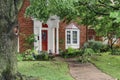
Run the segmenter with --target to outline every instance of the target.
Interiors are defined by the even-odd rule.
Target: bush
[[[88,62],[90,57],[96,53],[92,50],[94,49],[89,48],[85,48],[82,55],[78,58],[78,62],[79,61],[83,63]]]
[[[109,49],[108,45],[103,45],[101,49],[100,48],[100,52],[106,52],[110,51],[110,47]]]
[[[34,56],[32,55],[34,54],[33,50],[29,49],[27,50],[22,54],[23,60],[28,60],[26,61],[31,60],[35,60]]]
[[[86,48],[83,55],[91,56],[96,53],[94,51],[94,50],[90,48]]]
[[[84,44],[84,48],[90,48],[94,50],[94,52],[99,53],[104,45],[103,46],[102,42],[98,41],[90,40]]]
[[[37,55],[39,53],[35,50],[33,49],[29,49],[24,52],[22,53],[17,53],[17,60],[20,61],[25,61],[23,60],[27,61],[31,60],[35,60],[35,55]]]
[[[75,49],[70,47],[64,51],[60,50],[60,56],[66,58],[74,57],[77,56],[81,55],[81,50]]]
[[[54,55],[50,54],[49,54],[45,51],[41,51],[40,54],[36,55],[35,54],[35,59],[38,60],[49,60],[54,58]]]
[[[110,53],[113,55],[120,55],[120,49],[112,49],[114,50]]]
[[[22,61],[23,59],[22,53],[17,53],[17,61]]]
[[[49,54],[45,51],[41,51],[39,54],[36,50],[27,49],[29,50],[26,50],[26,51],[22,53],[18,53],[17,56],[17,60],[20,61],[25,61],[38,60],[49,60],[54,58],[54,56]]]

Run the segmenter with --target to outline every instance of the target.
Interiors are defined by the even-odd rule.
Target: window
[[[65,37],[65,46],[67,50],[69,48],[67,47],[71,47],[75,49],[81,48],[80,47],[80,29],[73,23],[70,24],[66,26]]]
[[[66,49],[69,47],[75,48],[79,48],[79,39],[80,41],[79,36],[79,29],[66,29]]]
[[[73,37],[73,44],[77,44],[77,31],[73,31],[72,33]]]
[[[67,41],[67,44],[77,44],[78,42],[78,30],[73,31],[75,30],[67,30],[67,39],[66,37]]]
[[[67,31],[67,44],[71,44],[71,31]]]

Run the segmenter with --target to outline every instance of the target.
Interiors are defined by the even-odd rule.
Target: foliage
[[[67,54],[73,54],[75,51],[75,49],[71,47],[68,47],[67,52]]]
[[[120,21],[120,11],[119,10],[117,11],[118,10],[115,11],[110,13],[110,17],[114,19],[114,23],[115,22],[119,23]]]
[[[42,80],[73,80],[73,79],[69,73],[68,64],[66,62],[62,62],[61,60],[57,61],[24,61],[18,62],[18,71],[24,75],[31,76],[35,77],[42,78]]]
[[[99,53],[103,47],[105,45],[101,43],[103,42],[98,41],[90,40],[84,44],[84,48],[90,48],[94,50],[94,52]]]
[[[77,56],[82,55],[81,50],[77,49],[75,49],[70,47],[64,51],[61,50],[60,52],[60,56],[65,57],[63,58],[68,58]]]
[[[78,61],[82,63],[84,63],[88,62],[90,57],[96,54],[93,50],[94,49],[89,48],[85,48],[81,56],[79,56]]]
[[[30,34],[32,35],[27,36],[25,40],[30,46],[31,44],[32,46],[33,42],[37,41],[35,39],[35,35],[34,34]]]
[[[35,60],[34,56],[32,55],[34,54],[32,50],[30,49],[27,50],[23,53],[22,54],[23,60]]]
[[[35,35],[34,34],[30,34],[32,35],[24,36],[25,38],[25,44],[24,42],[25,47],[29,49],[32,48],[33,48],[33,44],[36,40],[35,39]]]
[[[107,52],[111,50],[109,48],[108,45],[104,44],[100,50],[100,52]]]
[[[115,55],[120,55],[120,49],[116,49],[114,48],[112,53],[110,54]]]
[[[89,60],[94,64],[100,69],[104,72],[110,75],[115,78],[120,79],[120,72],[119,74],[120,70],[120,63],[119,65],[120,60],[120,56],[118,56],[110,55],[110,52],[105,52],[107,53],[102,53],[102,55],[100,56],[95,56],[96,58],[93,57]]]
[[[21,53],[17,53],[17,60],[20,61],[28,61],[35,60],[35,55],[38,55],[38,52],[36,50],[32,49],[27,49],[26,51]]]
[[[83,8],[83,9],[85,8],[86,10],[81,11],[78,11],[82,13],[80,14],[85,14],[80,16],[82,18],[81,20],[83,24],[88,25],[89,25],[90,29],[91,27],[94,28],[97,33],[98,36],[102,36],[107,37],[108,41],[111,41],[108,43],[111,49],[112,49],[113,44],[115,43],[120,36],[120,23],[116,22],[120,20],[118,19],[115,19],[115,15],[116,16],[119,18],[120,18],[120,15],[119,17],[117,13],[114,12],[118,12],[120,10],[119,5],[119,0],[113,1],[115,0],[86,0],[82,1],[84,0],[79,0],[78,6],[82,7],[79,5],[81,4]],[[113,41],[115,34],[116,36],[116,40],[114,41]],[[78,9],[79,10],[79,7]],[[80,9],[81,10],[82,8]]]
[[[23,58],[22,53],[17,53],[17,61],[23,61]]]
[[[29,7],[27,8],[26,12],[26,16],[30,16],[34,18],[36,18],[41,21],[45,21],[46,22],[50,16],[55,15],[59,16],[60,18],[61,19],[66,18],[68,20],[72,20],[72,17],[73,19],[75,14],[76,16],[77,11],[76,10],[73,6],[75,5],[72,3],[76,1],[72,0],[68,0],[70,1],[64,0],[37,0],[33,1],[35,0],[30,0],[30,4],[31,3]],[[70,15],[71,15],[71,17],[67,16]]]
[[[94,50],[90,48],[86,48],[83,55],[93,56],[91,55],[95,54]]]
[[[20,61],[32,61],[35,60],[33,61],[40,60],[50,60],[54,58],[54,55],[51,55],[46,52],[47,51],[41,51],[39,54],[36,50],[32,49],[30,49],[26,50],[26,51],[22,53],[18,53],[17,56],[17,60]]]
[[[49,60],[49,55],[46,51],[42,51],[37,55],[35,55],[35,59],[38,60]]]

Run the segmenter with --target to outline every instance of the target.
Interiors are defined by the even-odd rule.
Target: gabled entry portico
[[[46,26],[42,25],[42,21],[41,23],[40,21],[35,19],[33,20],[34,22],[34,29],[35,39],[36,41],[34,43],[34,48],[38,51],[47,51],[49,54],[50,52],[58,54],[59,52],[59,30],[58,32],[59,26],[59,18],[56,16],[51,16],[48,20]]]

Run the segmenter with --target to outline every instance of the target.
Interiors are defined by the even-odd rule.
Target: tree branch
[[[91,11],[98,15],[109,15],[109,13],[100,12],[95,9],[92,7],[88,5],[87,4],[87,8]]]

